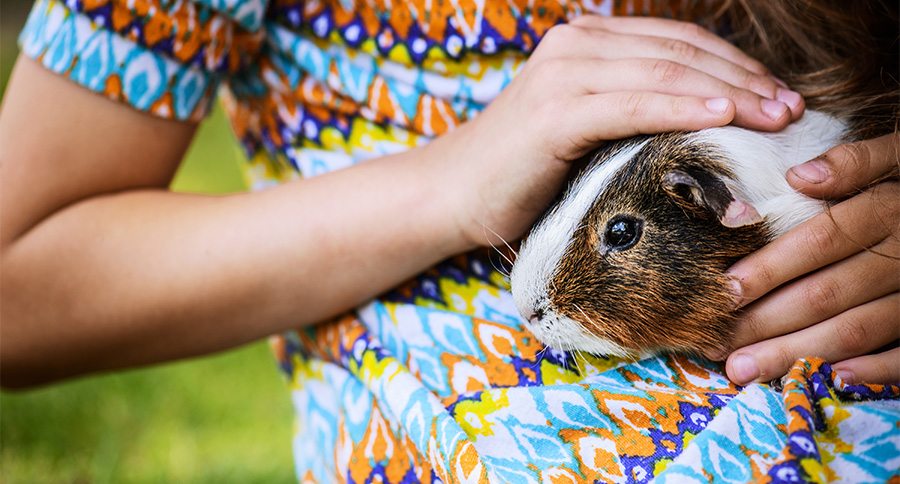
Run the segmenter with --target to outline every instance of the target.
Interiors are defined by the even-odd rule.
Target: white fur
[[[701,131],[693,135],[694,139],[721,148],[737,178],[729,187],[736,196],[753,205],[776,237],[781,235],[800,223],[821,212],[824,208],[824,203],[797,193],[787,183],[785,175],[790,167],[809,160],[841,142],[846,131],[846,125],[833,117],[814,111],[807,111],[801,119],[777,133],[764,133],[733,127],[714,128]]]
[[[763,133],[732,127],[707,129],[692,135],[697,141],[719,148],[737,178],[725,182],[736,196],[754,206],[776,237],[824,210],[823,202],[806,197],[794,191],[785,180],[786,171],[792,166],[811,159],[843,141],[846,125],[831,116],[808,110],[803,118],[779,133]],[[623,356],[629,354],[628,350],[612,342],[590,334],[578,323],[553,311],[548,304],[547,295],[552,278],[576,230],[594,201],[607,187],[614,174],[624,166],[647,142],[641,142],[624,149],[605,162],[594,167],[569,190],[561,202],[534,228],[521,248],[511,274],[512,295],[519,311],[527,319],[538,307],[545,311],[544,321],[528,325],[537,338],[554,348],[566,350],[574,349],[600,354]]]

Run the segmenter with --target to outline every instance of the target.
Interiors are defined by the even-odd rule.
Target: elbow
[[[26,375],[10,372],[5,369],[0,372],[0,390],[8,392],[26,391],[37,388],[49,382],[31,378]]]
[[[24,318],[14,317],[9,310],[5,293],[3,299],[2,323],[0,327],[0,387],[4,390],[28,390],[54,382],[65,377],[59,370],[67,365],[60,365],[61,353],[45,346],[41,331],[27,331],[26,327],[32,322]]]
[[[20,391],[34,389],[51,382],[53,379],[41,378],[41,376],[29,371],[25,371],[15,368],[9,368],[10,365],[4,359],[2,362],[2,369],[0,369],[0,388],[4,391]]]
[[[4,337],[0,349],[0,389],[7,391],[20,391],[33,389],[51,383],[60,378],[53,375],[44,368],[34,362],[32,358],[23,357],[20,350],[14,347],[8,339]]]
[[[33,323],[25,318],[13,318],[4,307],[0,329],[0,389],[14,391],[29,390],[58,381],[77,373],[76,367],[59,345],[47,345],[47,333],[40,331],[26,331],[23,327]]]
[[[31,390],[64,380],[78,373],[71,371],[72,365],[62,365],[44,351],[36,351],[24,345],[17,345],[4,336],[0,342],[0,388],[4,391],[20,391]]]
[[[60,379],[62,375],[58,375],[53,371],[53,366],[61,356],[61,351],[55,351],[46,345],[47,338],[52,336],[52,332],[42,326],[38,320],[28,316],[38,314],[40,305],[47,301],[28,300],[26,296],[28,291],[22,290],[29,285],[18,276],[26,271],[17,270],[8,255],[9,248],[4,248],[2,252],[2,270],[0,280],[0,389],[14,391],[32,389]]]
[[[9,349],[5,340],[0,351],[0,390],[16,392],[36,389],[60,382],[89,373],[72,364],[66,364],[49,357],[46,352],[40,353],[29,352],[25,354],[17,354]]]

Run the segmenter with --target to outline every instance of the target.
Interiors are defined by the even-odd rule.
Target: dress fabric
[[[721,365],[675,354],[632,361],[547,349],[528,332],[511,301],[502,258],[484,251],[454,257],[335,321],[273,337],[273,348],[289,383],[296,412],[294,447],[297,479],[304,482],[580,482],[811,481],[880,482],[900,480],[900,386],[847,385],[820,359],[799,360],[781,385],[734,386],[722,374]],[[24,54],[89,89],[154,115],[181,120],[201,120],[218,92],[247,155],[246,176],[254,190],[347,167],[361,161],[421,145],[474,116],[508,84],[549,27],[582,14],[619,15],[649,14],[701,20],[706,7],[699,1],[512,0],[37,0],[20,38]]]

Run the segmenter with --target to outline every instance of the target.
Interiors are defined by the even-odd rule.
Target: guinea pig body
[[[662,350],[694,352],[726,347],[732,333],[734,305],[725,271],[732,263],[825,209],[824,203],[793,191],[783,177],[789,167],[812,158],[844,140],[847,128],[839,119],[809,110],[802,119],[778,133],[761,133],[734,127],[715,128],[691,133],[673,133],[640,137],[610,144],[597,151],[558,202],[538,222],[522,244],[511,273],[512,296],[533,334],[550,347],[621,356],[634,356]]]

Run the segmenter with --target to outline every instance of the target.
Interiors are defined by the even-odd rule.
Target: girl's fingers
[[[593,15],[585,15],[572,20],[570,24],[575,26],[602,29],[623,34],[631,34],[644,35],[648,32],[652,32],[658,37],[682,41],[714,54],[759,75],[769,75],[769,71],[763,64],[749,56],[733,45],[709,31],[695,24],[691,23],[659,18],[631,17],[608,17]]]
[[[641,58],[667,60],[690,67],[719,79],[733,86],[750,91],[764,98],[780,101],[790,108],[793,119],[797,119],[802,113],[805,103],[799,94],[779,86],[771,77],[753,72],[739,65],[685,41],[648,35],[626,34],[600,29],[561,24],[550,30],[542,41],[540,52],[542,56],[559,59],[598,60],[633,59]]]
[[[781,109],[778,102],[789,108],[791,121],[799,119],[805,110],[805,101],[799,93],[779,86],[770,76],[758,74],[728,60],[681,40],[647,36],[632,35],[627,43],[622,42],[623,48],[616,49],[613,54],[617,59],[621,54],[639,56],[641,51],[633,49],[644,49],[648,52],[654,52],[656,57],[673,61],[688,66],[705,73],[730,85],[757,94],[762,100],[769,100],[763,105],[777,111]],[[739,106],[737,124],[743,125],[740,114],[742,110]]]
[[[727,376],[737,384],[746,384],[753,381],[767,381],[784,375],[798,358],[812,356],[821,357],[828,361],[839,361],[858,356],[879,348],[897,338],[900,293],[895,293],[851,309],[825,321],[800,331],[761,342],[739,349],[730,355],[726,364]]]
[[[738,305],[746,305],[786,282],[848,257],[880,242],[890,235],[900,222],[900,204],[896,203],[900,196],[900,185],[896,182],[884,182],[833,207],[827,212],[816,216],[793,229],[764,247],[734,264],[728,271],[729,276],[739,285],[740,294],[736,294]]]
[[[881,137],[859,142],[843,144],[829,150],[817,158],[791,168],[787,174],[787,180],[793,187],[810,196],[825,198],[838,198],[850,194],[867,186],[874,181],[886,176],[897,175],[900,162],[900,133],[893,133]]]
[[[784,127],[792,120],[789,108],[780,102],[766,99],[750,91],[738,88],[705,73],[679,63],[666,60],[629,58],[617,60],[554,59],[545,61],[535,68],[545,71],[539,75],[545,78],[551,78],[553,73],[568,72],[566,82],[572,86],[574,93],[598,94],[614,92],[643,91],[677,96],[722,97],[732,99],[736,108],[734,123],[749,128],[763,130],[776,130]]]
[[[697,130],[715,126],[722,126],[730,123],[735,114],[734,104],[727,98],[706,99],[692,96],[678,96],[649,92],[617,92],[574,97],[565,109],[569,114],[566,119],[571,124],[565,132],[570,132],[591,146],[605,140],[623,138],[639,134],[648,134],[679,130]]]
[[[590,43],[599,47],[602,43],[617,46],[613,49],[607,49],[596,53],[606,59],[643,58],[651,57],[673,61],[693,68],[717,78],[733,86],[753,92],[762,97],[779,100],[790,107],[795,120],[801,115],[804,105],[802,97],[797,93],[781,87],[771,77],[753,72],[738,64],[732,62],[708,51],[682,40],[643,35],[631,35],[592,29],[588,34],[598,40]]]
[[[896,348],[878,354],[866,355],[835,363],[832,367],[845,383],[855,384],[862,383],[869,383],[896,384],[900,383],[900,348]],[[895,306],[895,314],[900,313],[900,306]],[[900,334],[895,331],[894,338],[900,338]]]
[[[796,331],[823,321],[846,310],[900,290],[900,261],[870,252],[865,251],[820,270],[779,289],[748,307],[738,319],[736,331],[732,341],[732,347],[739,348],[749,344]],[[876,246],[873,250],[883,253],[897,253],[897,244],[889,239]]]

